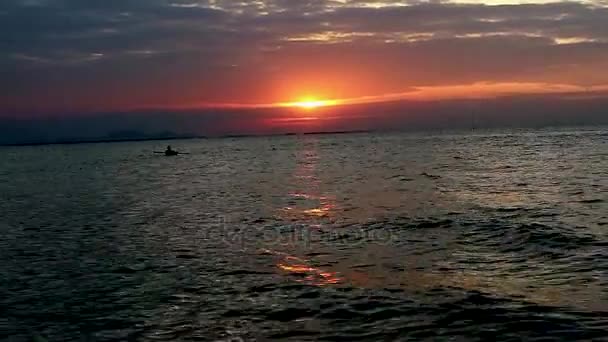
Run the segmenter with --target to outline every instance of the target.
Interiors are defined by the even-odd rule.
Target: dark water
[[[169,158],[150,153],[163,147],[160,142],[9,148],[1,149],[0,180],[0,267],[2,278],[0,298],[0,339],[19,342],[38,335],[50,341],[163,341],[370,340],[608,340],[608,131],[602,129],[459,135],[364,134],[203,140],[171,143],[192,154]]]

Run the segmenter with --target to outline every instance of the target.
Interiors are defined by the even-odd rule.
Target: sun
[[[324,101],[310,100],[312,101],[304,101],[296,102],[296,106],[307,109],[314,109],[320,107],[324,105]]]
[[[298,107],[303,109],[310,110],[316,109],[320,107],[328,106],[334,104],[334,101],[328,100],[319,100],[315,98],[307,97],[295,102],[289,103],[292,105],[290,106]]]

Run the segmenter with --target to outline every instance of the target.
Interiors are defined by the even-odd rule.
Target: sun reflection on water
[[[286,222],[297,222],[310,229],[319,229],[326,220],[331,220],[337,209],[334,196],[324,193],[321,188],[322,183],[318,172],[320,157],[318,151],[318,140],[313,137],[300,141],[302,148],[296,152],[296,166],[293,173],[291,190],[286,193],[285,198],[288,204],[277,209],[277,217]],[[275,264],[280,273],[295,278],[295,281],[313,285],[322,286],[343,283],[343,278],[336,272],[314,266],[312,261],[297,257],[289,253],[267,250],[265,252],[279,257]]]
[[[300,277],[294,281],[318,286],[322,286],[338,284],[343,282],[343,278],[336,272],[331,271],[313,266],[310,261],[281,252],[266,249],[262,249],[262,252],[276,256],[280,259],[276,263],[276,267],[283,273],[287,275],[298,276]]]
[[[316,138],[308,138],[302,142],[303,148],[296,152],[296,166],[293,175],[293,189],[286,194],[288,205],[278,209],[278,217],[287,221],[299,221],[307,224],[318,225],[317,219],[330,219],[335,214],[337,207],[334,196],[329,195],[323,192],[321,188],[321,180],[319,177],[319,167],[320,157],[318,151],[318,142]]]

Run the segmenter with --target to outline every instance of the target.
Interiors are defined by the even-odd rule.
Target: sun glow
[[[320,107],[324,105],[325,105],[324,101],[300,101],[302,102],[298,102],[294,105],[307,109],[312,109]]]
[[[307,97],[295,102],[288,103],[285,105],[292,107],[298,107],[303,109],[310,110],[316,109],[320,107],[330,106],[333,105],[338,104],[338,102],[334,100],[319,100],[315,98]]]

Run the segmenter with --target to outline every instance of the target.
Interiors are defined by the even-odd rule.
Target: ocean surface
[[[444,134],[372,133],[209,139],[170,142],[174,149],[191,153],[169,158],[151,152],[164,149],[167,141],[0,148],[0,341],[28,341],[33,337],[50,341],[275,341],[540,340],[608,340],[608,128],[525,131],[503,131]]]

